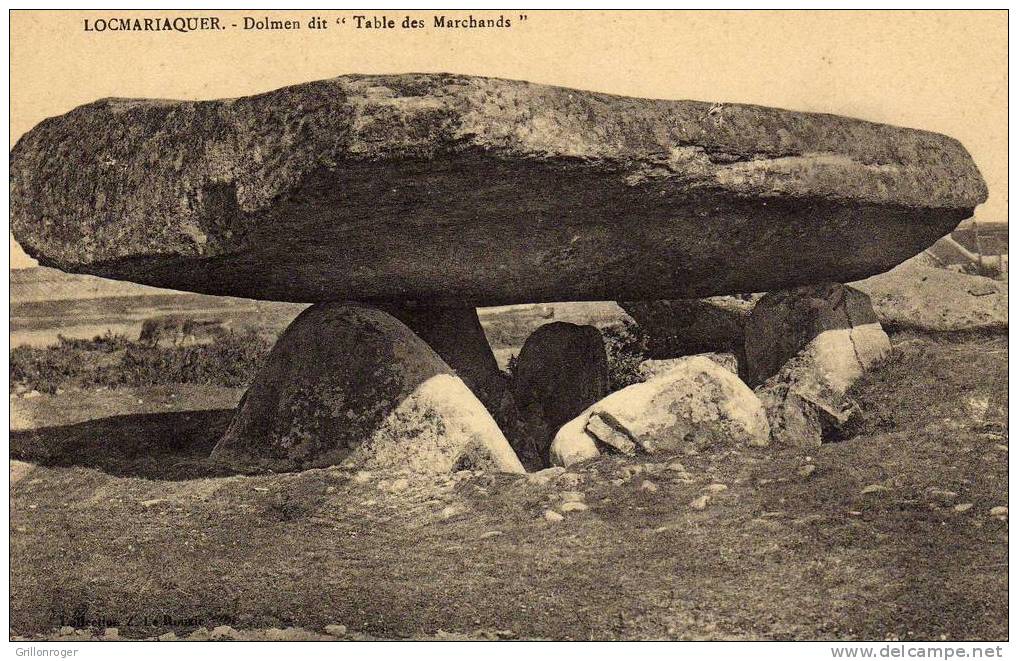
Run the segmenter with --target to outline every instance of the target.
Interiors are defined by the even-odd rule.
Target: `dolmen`
[[[830,115],[735,104],[640,99],[510,80],[445,74],[347,75],[241,98],[206,101],[102,99],[41,122],[18,141],[10,155],[11,227],[19,244],[43,266],[198,293],[313,304],[285,330],[212,457],[239,470],[298,470],[312,466],[393,467],[428,473],[478,467],[513,472],[525,470],[503,430],[517,399],[537,410],[542,429],[533,454],[545,462],[572,455],[556,445],[628,452],[735,442],[765,445],[770,427],[819,429],[822,415],[788,408],[800,400],[838,417],[837,406],[796,385],[795,374],[840,370],[838,348],[865,340],[869,365],[886,352],[864,295],[839,285],[886,272],[945,236],[988,196],[982,177],[961,143],[943,135]],[[683,361],[653,384],[604,402],[603,368],[595,365],[591,378],[561,378],[547,371],[588,356],[603,361],[583,330],[558,329],[547,341],[573,358],[529,360],[523,369],[537,380],[522,388],[499,371],[476,314],[477,306],[567,301],[619,301],[652,317],[658,301],[687,301],[770,291],[757,318],[743,310],[727,322],[716,348],[738,350],[742,379],[701,359]],[[670,303],[667,315],[729,315],[725,306]],[[711,351],[710,316],[702,317],[693,340],[677,345]],[[727,409],[696,398],[698,392],[731,393],[739,402]],[[650,424],[622,411],[626,401],[637,401],[655,416]],[[724,419],[707,424],[671,419],[718,409]],[[807,327],[808,332],[780,333],[761,319]],[[826,398],[844,391],[844,379],[828,376]],[[764,387],[772,409],[761,410],[750,387]],[[651,428],[684,437],[662,441],[644,433]],[[747,352],[747,335],[765,338]],[[852,314],[867,328],[853,333]],[[685,408],[668,404],[681,393]]]

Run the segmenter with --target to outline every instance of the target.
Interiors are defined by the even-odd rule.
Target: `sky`
[[[264,32],[233,30],[211,33],[90,33],[83,30],[83,20],[107,16],[111,12],[13,12],[11,18],[11,144],[42,119],[69,111],[75,106],[108,96],[201,99],[239,96],[348,73],[450,72],[511,78],[641,97],[751,103],[807,111],[826,112],[945,133],[962,141],[989,183],[990,198],[974,215],[982,221],[1007,221],[1007,15],[1005,11],[886,12],[800,11],[669,12],[528,11],[525,21],[508,11],[515,23],[510,30],[481,31],[428,29],[413,31],[358,30],[333,24],[331,31]],[[317,13],[333,21],[356,13],[338,10],[258,12],[159,12],[158,16],[215,15],[240,24],[244,15],[304,21]],[[377,11],[399,20],[408,15],[429,21],[434,12]],[[11,267],[31,264],[12,240]],[[116,12],[116,16],[152,17],[143,12]],[[499,12],[472,12],[476,15],[497,16]]]

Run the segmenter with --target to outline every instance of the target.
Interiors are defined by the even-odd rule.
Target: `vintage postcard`
[[[787,641],[766,657],[1001,657],[1008,637],[1008,11],[244,9],[13,10],[10,14],[9,647],[18,656],[175,654],[180,641]],[[708,656],[723,650],[676,646],[653,654]],[[304,645],[292,653],[335,656],[337,647]]]

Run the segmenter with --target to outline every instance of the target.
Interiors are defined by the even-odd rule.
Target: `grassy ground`
[[[284,626],[322,633],[328,624],[346,625],[349,637],[409,638],[472,637],[579,639],[709,638],[822,639],[1001,639],[1007,636],[1007,520],[990,509],[1007,504],[1007,343],[1004,337],[898,337],[898,358],[868,377],[856,394],[866,412],[847,441],[825,445],[813,458],[771,448],[708,453],[644,462],[606,457],[585,466],[522,477],[464,472],[448,478],[401,481],[402,476],[323,470],[253,477],[221,476],[202,459],[229,418],[240,391],[199,386],[128,389],[11,398],[16,426],[11,442],[11,635],[52,638],[63,623],[67,637],[84,637],[115,625],[121,637],[187,636],[198,627],[230,625],[247,637],[277,637]],[[571,511],[563,502],[580,499],[588,508]],[[562,521],[545,520],[549,509],[562,513]],[[709,496],[702,510],[689,504]]]

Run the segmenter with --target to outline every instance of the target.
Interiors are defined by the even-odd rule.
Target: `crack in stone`
[[[843,287],[841,290],[841,300],[834,304],[836,309],[840,305],[843,309],[848,325],[848,337],[861,372],[866,372],[866,367],[860,354],[854,338],[854,324],[849,311],[849,306],[847,300],[847,292]]]

